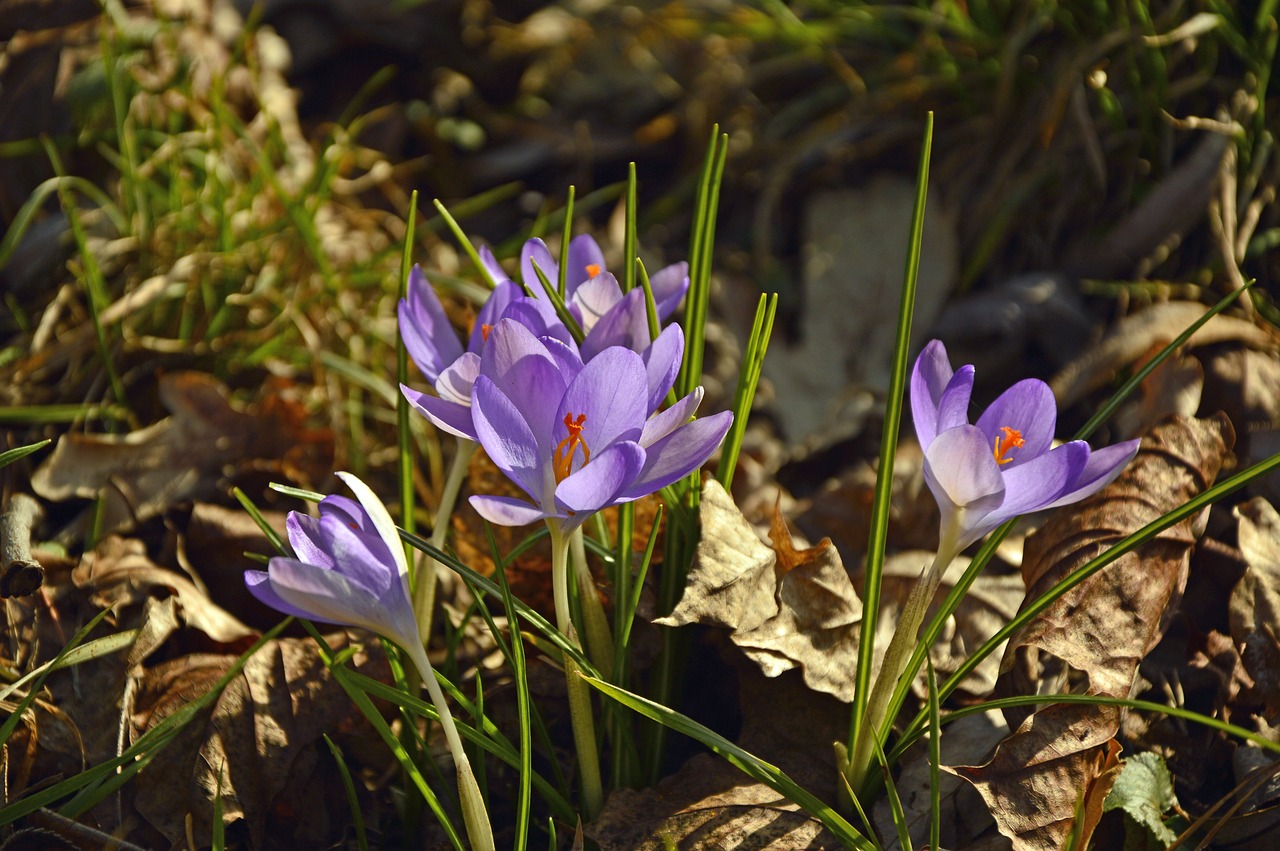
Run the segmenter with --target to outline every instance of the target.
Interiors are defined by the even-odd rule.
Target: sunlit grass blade
[[[0,468],[4,467],[11,463],[34,453],[47,446],[51,443],[51,439],[45,439],[36,443],[14,448],[0,453]]]
[[[939,700],[945,701],[972,671],[1007,639],[1030,622],[1069,590],[1121,557],[1153,539],[1156,535],[1264,475],[1280,467],[1280,453],[1226,479],[1119,541],[1101,554],[1070,573],[1033,601],[973,652],[939,688]],[[918,730],[924,719],[918,715],[907,730]],[[900,755],[901,743],[890,753],[891,758]]]
[[[940,703],[938,695],[936,674],[931,659],[926,656],[928,667],[928,711],[930,726],[930,738],[928,751],[930,786],[930,818],[929,849],[941,849],[941,750]]]
[[[90,420],[103,420],[114,423],[127,423],[131,413],[119,404],[94,404],[56,403],[47,405],[38,405],[16,406],[0,409],[0,424],[11,425],[40,425],[74,423],[80,423]]]
[[[572,238],[573,209],[575,194],[575,186],[569,185],[565,207],[564,220],[562,229],[556,290],[558,295],[562,301],[566,298],[567,290],[568,256],[569,244]]]
[[[623,277],[620,283],[624,294],[633,289],[636,284],[637,241],[637,182],[635,162],[629,162],[628,168],[627,188],[626,192],[623,258]]]
[[[676,384],[678,397],[683,397],[701,382],[707,313],[710,288],[710,274],[714,244],[719,190],[728,150],[728,135],[719,133],[718,124],[713,129],[699,185],[689,255],[690,286],[685,300],[685,352]]]
[[[402,393],[394,393],[397,428],[397,457],[398,489],[400,502],[401,525],[410,533],[416,532],[415,505],[415,493],[413,481],[414,463],[410,422],[410,406]],[[411,195],[405,226],[405,241],[402,249],[398,287],[398,300],[407,300],[407,284],[412,265],[412,248],[415,229],[418,193],[415,189]],[[396,379],[398,385],[407,385],[409,381],[408,353],[397,321],[396,346]],[[406,553],[411,565],[415,563],[409,547],[405,545]],[[419,576],[415,579],[420,582],[424,579]]]
[[[712,730],[685,716],[660,704],[593,677],[583,677],[584,681],[607,696],[638,713],[671,729],[695,739],[755,780],[773,789],[817,819],[848,847],[862,851],[874,851],[875,845],[827,804],[800,786],[777,767],[756,757]]]
[[[760,295],[750,337],[743,357],[733,403],[734,422],[722,447],[716,478],[726,489],[730,490],[753,402],[762,372],[764,360],[770,339],[779,296],[775,293]]]
[[[926,117],[918,169],[916,198],[907,253],[891,377],[886,404],[864,572],[863,615],[859,644],[854,703],[851,710],[848,745],[851,756],[858,752],[857,740],[868,723],[867,717],[883,569],[888,530],[894,463],[906,392],[912,319],[920,260],[933,131],[933,115],[931,111]],[[881,717],[893,718],[892,713]]]
[[[523,642],[521,635],[519,616],[506,574],[506,563],[497,557],[496,542],[490,533],[490,541],[504,609],[508,614],[509,646],[506,655],[516,689],[517,715],[519,730],[519,775],[516,799],[515,851],[524,851],[527,845],[531,814],[532,767],[531,702]]]
[[[233,495],[246,511],[266,537],[278,554],[286,557],[292,552],[285,541],[267,521],[261,512],[248,496],[240,488],[236,487],[232,490]]]
[[[551,303],[557,315],[569,331],[575,342],[580,344],[585,337],[585,333],[577,321],[569,311],[563,298],[556,288],[549,280],[545,272],[534,262],[532,266],[541,286]]]
[[[448,226],[458,244],[471,261],[474,266],[491,288],[499,282],[492,280],[489,272],[482,261],[477,250],[460,226],[440,199],[434,199],[433,203],[437,210]]]
[[[874,737],[872,744],[872,752],[880,768],[895,831],[902,851],[914,851],[910,836],[905,812],[893,777],[892,768],[886,757],[882,743],[872,727],[871,732]]]
[[[77,646],[72,645],[57,657],[31,670],[12,682],[0,687],[0,701],[4,700],[12,693],[38,678],[43,682],[43,677],[53,671],[68,668],[85,662],[99,659],[126,648],[131,645],[139,633],[138,628],[111,634]],[[41,683],[36,683],[30,691],[38,691]],[[0,742],[5,739],[0,735]]]
[[[48,675],[59,668],[65,666],[65,660],[85,639],[89,634],[109,613],[111,609],[104,609],[77,631],[67,643],[50,662],[36,669],[6,689],[5,695],[25,681],[31,683],[26,693],[8,717],[0,725],[0,744],[6,743],[23,716],[34,700]]]
[[[369,847],[366,834],[363,814],[351,772],[340,749],[326,733],[321,734],[333,757],[339,773],[347,799],[353,822],[357,845],[359,851],[368,851]]]
[[[38,214],[43,210],[50,195],[56,193],[61,196],[72,191],[78,192],[92,202],[95,207],[103,212],[110,221],[117,235],[124,235],[129,232],[128,221],[119,208],[102,189],[90,181],[78,176],[64,175],[49,178],[38,185],[20,208],[0,242],[0,268],[4,268]]]
[[[644,584],[654,551],[660,527],[664,518],[664,506],[659,506],[648,538],[645,551],[634,580],[630,581],[626,595],[619,594],[616,606],[622,611],[618,622],[615,664],[615,672],[621,669],[625,659],[635,618]],[[630,547],[629,538],[625,544]]]

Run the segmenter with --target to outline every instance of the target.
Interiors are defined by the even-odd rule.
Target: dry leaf
[[[327,789],[338,789],[336,778],[317,778],[331,763],[317,759],[321,732],[334,732],[359,714],[327,670],[312,639],[274,639],[253,655],[212,705],[191,722],[137,777],[134,805],[138,812],[172,843],[181,842],[186,835],[186,814],[191,814],[198,843],[209,843],[214,796],[221,795],[225,823],[244,819],[254,848],[322,845],[331,840],[327,812],[345,813],[336,799],[331,808],[324,799]],[[229,654],[190,654],[146,670],[136,692],[130,729],[133,740],[184,704],[204,694],[224,675],[237,657]],[[380,650],[361,649],[353,660],[357,668],[376,677],[384,663]],[[352,641],[346,634],[328,636],[329,645],[338,651]]]
[[[332,457],[332,437],[328,432],[305,430],[300,409],[276,396],[267,396],[257,412],[244,412],[229,404],[226,388],[213,377],[192,371],[163,375],[159,382],[160,398],[173,416],[125,436],[67,433],[60,438],[54,451],[32,477],[32,487],[40,496],[53,501],[104,497],[102,528],[108,532],[125,528],[162,513],[178,502],[224,495],[224,467],[243,465],[258,459],[278,462],[285,470],[328,468]]]
[[[702,533],[683,597],[671,615],[654,622],[673,627],[695,622],[731,628],[731,639],[770,677],[799,667],[809,688],[852,702],[862,607],[836,549],[826,538],[815,547],[798,553],[780,516],[774,520],[775,549],[763,544],[720,484],[709,478],[704,484],[700,512]]]
[[[1280,710],[1280,624],[1280,515],[1268,501],[1258,497],[1234,509],[1239,520],[1238,541],[1248,567],[1231,594],[1229,611],[1231,635],[1240,651],[1240,656],[1270,716]]]
[[[1166,612],[1182,591],[1186,578],[1194,518],[1188,518],[1136,551],[1124,556],[1070,591],[1009,640],[996,692],[999,696],[1068,690],[1119,697],[1129,697],[1139,663],[1161,638]],[[1088,806],[1105,795],[1106,773],[1115,761],[1113,738],[1120,723],[1117,708],[1058,703],[1034,713],[1005,711],[1012,725],[1026,719],[985,766],[953,769],[978,787],[1003,832],[1019,851],[1059,849],[1070,832],[1074,813],[1082,793]],[[1137,458],[1114,483],[1069,511],[1057,512],[1038,533],[1028,538],[1023,569],[1030,601],[1120,539],[1211,486],[1230,451],[1235,436],[1225,416],[1202,421],[1179,417],[1166,422],[1145,438]],[[1086,839],[1095,822],[1086,821]]]

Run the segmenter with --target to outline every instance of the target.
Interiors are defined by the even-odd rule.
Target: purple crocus
[[[1092,451],[1085,441],[1072,441],[1052,449],[1056,420],[1056,401],[1048,385],[1037,379],[1020,380],[997,398],[972,425],[967,417],[975,370],[970,364],[953,372],[943,344],[935,339],[925,347],[915,364],[911,382],[910,399],[916,432],[925,455],[924,476],[942,511],[943,544],[950,542],[957,552],[1007,520],[1025,513],[1066,505],[1089,496],[1113,480],[1138,451],[1138,439]]]
[[[653,395],[665,396],[671,385],[665,368],[656,371],[665,377],[655,386],[643,357],[624,347],[607,347],[584,365],[564,356],[556,342],[538,338],[519,323],[506,318],[492,330],[473,393],[473,413],[478,439],[494,462],[530,497],[532,503],[514,497],[472,496],[471,503],[484,518],[502,525],[521,525],[544,519],[567,535],[598,510],[647,495],[683,477],[704,463],[719,445],[732,422],[731,411],[689,421],[702,398],[700,388],[661,413],[650,416]]]
[[[244,578],[249,590],[263,603],[287,614],[323,622],[360,627],[384,635],[406,648],[419,641],[409,594],[407,559],[388,511],[367,486],[354,476],[343,472],[336,474],[351,488],[359,501],[333,494],[319,503],[319,519],[297,512],[289,513],[286,524],[289,541],[297,558],[272,557],[266,571],[247,570]]]

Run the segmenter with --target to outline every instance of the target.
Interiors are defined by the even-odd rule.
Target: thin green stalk
[[[562,233],[559,258],[557,285],[557,293],[562,301],[566,298],[567,291],[568,255],[569,244],[571,240],[573,208],[575,193],[575,187],[571,184],[568,189]]]
[[[583,671],[572,657],[566,655],[563,660],[565,670],[571,721],[582,785],[582,809],[585,820],[592,821],[603,806],[603,785],[601,777],[591,701],[590,689],[583,679]],[[568,584],[569,580],[569,541],[553,520],[547,523],[552,543],[552,576],[557,625],[566,638],[575,646],[580,647],[577,631],[570,616]]]
[[[435,516],[430,543],[437,549],[443,549],[449,530],[449,523],[477,445],[472,441],[458,437],[456,450],[450,466]],[[418,577],[413,590],[413,605],[422,643],[427,644],[431,635],[435,593],[440,565],[438,561],[425,553],[419,561]]]
[[[854,791],[860,791],[870,757],[870,741],[867,735],[868,713],[883,713],[887,707],[876,702],[876,697],[887,698],[902,669],[888,675],[888,657],[872,694],[870,681],[888,525],[894,462],[906,384],[912,315],[919,268],[933,129],[933,115],[931,111],[926,117],[917,181],[917,193],[906,263],[891,381],[887,401],[870,529],[863,595],[864,612],[860,637],[854,701],[850,716],[849,747],[852,762],[844,768]],[[913,642],[918,623],[910,628],[910,638]],[[903,631],[900,624],[894,638]]]
[[[612,678],[615,649],[612,635],[587,562],[582,528],[578,527],[571,535],[569,540],[572,565],[578,588],[578,593],[588,656],[607,680]]]
[[[625,212],[625,221],[623,255],[623,278],[620,282],[624,295],[636,286],[637,234],[637,182],[635,161],[628,164],[628,173]]]
[[[716,475],[717,479],[728,491],[731,487],[749,416],[761,375],[776,312],[778,297],[775,293],[771,295],[762,294],[759,299],[750,337],[744,355],[733,403],[734,421],[729,433],[723,445]]]
[[[358,851],[368,851],[369,847],[364,823],[363,814],[357,794],[352,775],[340,749],[326,733],[321,734],[330,751],[339,770],[340,777],[352,816]]]
[[[403,393],[397,393],[396,400],[398,462],[398,481],[401,510],[401,522],[404,529],[411,533],[416,532],[416,521],[414,512],[415,492],[413,481],[414,461],[410,420],[410,406]],[[405,225],[406,235],[401,257],[398,296],[401,301],[407,299],[407,287],[411,266],[411,251],[415,227],[418,192],[413,190],[411,197]],[[397,384],[407,385],[409,380],[408,354],[401,331],[397,322],[396,348],[397,364]],[[412,549],[404,543],[407,558],[410,564],[414,563]]]

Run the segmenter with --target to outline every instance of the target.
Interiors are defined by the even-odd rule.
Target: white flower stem
[[[570,536],[570,549],[574,571],[578,585],[588,656],[605,679],[611,679],[615,649],[612,634],[587,563],[582,527],[580,526]]]
[[[582,679],[581,669],[570,656],[564,655],[564,665],[571,721],[582,784],[582,815],[587,822],[593,820],[603,806],[603,786],[595,734],[590,688]],[[569,540],[554,521],[548,521],[552,546],[552,568],[553,590],[558,628],[575,647],[582,648],[578,633],[571,619],[568,590],[569,574]]]
[[[406,649],[418,672],[435,708],[456,768],[459,798],[466,830],[472,851],[494,851],[495,844],[485,802],[443,692],[435,677],[433,669],[422,645],[416,644]]]
[[[477,444],[463,438],[458,438],[456,451],[450,465],[434,519],[430,543],[437,549],[441,549],[445,543],[449,529],[449,522]],[[420,554],[413,596],[413,607],[418,626],[420,641],[424,646],[429,643],[432,627],[438,572],[442,567],[437,560],[426,554]]]
[[[915,647],[919,631],[946,568],[958,553],[957,540],[962,524],[962,517],[954,517],[943,529],[938,549],[932,564],[926,568],[911,590],[900,612],[897,624],[871,692],[862,725],[856,733],[853,750],[843,771],[854,794],[860,794],[872,763],[872,747],[875,741],[874,732],[879,730],[885,719],[890,698],[904,673]]]

